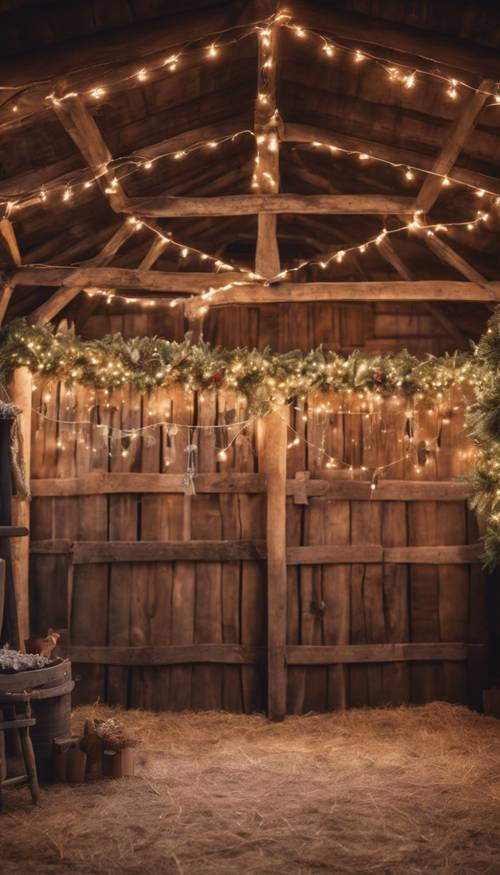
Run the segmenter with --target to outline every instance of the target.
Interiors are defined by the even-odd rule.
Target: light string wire
[[[166,68],[172,72],[177,68],[180,58],[190,54],[205,52],[208,58],[214,58],[218,56],[220,50],[228,46],[235,44],[252,35],[259,26],[268,24],[269,19],[260,19],[248,24],[234,25],[227,28],[216,30],[185,43],[173,43],[163,49],[144,54],[135,59],[138,65],[146,63],[149,57],[163,55],[163,61],[147,68],[141,66],[136,72],[111,80],[106,79],[106,85],[97,85],[82,92],[70,91],[59,96],[55,95],[53,91],[40,100],[41,105],[47,100],[55,96],[60,100],[64,100],[69,96],[89,96],[98,99],[106,95],[109,89],[119,84],[136,78],[140,81],[146,81],[150,73]],[[31,90],[46,85],[57,84],[57,80],[52,77],[17,85],[0,85],[0,91],[14,91],[13,100],[17,99]],[[110,62],[101,62],[66,71],[67,77],[110,66]],[[214,40],[234,31],[243,29],[245,33],[216,45]],[[13,112],[18,112],[14,105],[10,107]],[[211,40],[210,44],[203,44],[205,40]],[[131,65],[133,60],[123,62]],[[172,53],[165,57],[166,52]]]
[[[233,133],[198,141],[185,147],[173,149],[152,156],[144,155],[137,151],[111,159],[108,163],[102,165],[90,174],[90,167],[88,178],[81,182],[82,176],[81,170],[72,182],[69,178],[61,183],[54,181],[29,189],[10,193],[4,192],[0,201],[0,206],[8,206],[10,214],[15,210],[38,203],[47,204],[50,195],[57,194],[63,192],[62,200],[66,202],[71,200],[75,192],[79,190],[86,191],[93,187],[98,180],[109,172],[133,164],[134,168],[120,174],[115,175],[116,182],[112,181],[110,187],[115,187],[140,169],[148,171],[154,169],[154,165],[165,158],[172,157],[176,160],[180,160],[201,149],[214,149],[227,142],[234,141],[239,137],[245,135],[255,137],[254,131],[250,129],[241,129]]]
[[[400,82],[408,89],[415,87],[417,74],[440,81],[448,85],[447,96],[453,101],[460,96],[458,88],[461,87],[479,94],[485,95],[493,98],[492,106],[500,106],[500,82],[494,92],[472,85],[464,80],[446,75],[436,70],[431,71],[414,65],[394,62],[372,52],[361,49],[354,49],[337,40],[313,28],[303,26],[290,16],[291,20],[282,22],[282,26],[292,31],[298,37],[302,39],[311,36],[322,41],[322,49],[327,57],[333,58],[336,50],[351,55],[354,61],[358,64],[368,60],[374,62],[383,68],[388,74],[391,81]],[[439,63],[436,59],[422,55],[420,57],[433,63]]]
[[[106,79],[106,85],[97,85],[82,94],[97,98],[104,97],[108,90],[123,82],[136,78],[140,81],[145,81],[150,74],[166,67],[172,72],[176,69],[181,58],[187,54],[205,51],[209,57],[216,57],[220,49],[238,42],[257,32],[274,24],[278,24],[294,32],[296,36],[303,38],[310,35],[322,41],[325,54],[331,57],[335,49],[353,55],[356,62],[369,60],[382,66],[397,81],[402,81],[406,88],[414,87],[416,74],[448,83],[448,94],[452,100],[459,96],[457,86],[490,96],[494,99],[494,104],[500,104],[500,93],[498,89],[494,92],[478,88],[463,80],[445,75],[436,70],[432,71],[408,64],[396,64],[383,57],[372,52],[348,47],[343,43],[312,28],[301,25],[288,10],[283,9],[266,18],[212,32],[196,39],[180,45],[175,43],[161,51],[155,51],[139,57],[136,62],[144,64],[151,55],[156,56],[171,51],[170,55],[163,58],[162,62],[149,67],[142,66],[135,72],[110,81]],[[19,85],[0,85],[0,91],[14,91],[13,99],[37,87],[54,82],[54,79],[45,79]],[[71,70],[65,74],[69,76],[103,67],[109,67],[109,62],[101,62],[97,64]],[[213,40],[224,35],[242,29],[244,33],[224,42],[218,47]],[[57,99],[63,100],[70,96],[74,96],[80,93],[71,91]],[[421,57],[433,63],[440,63],[435,59],[422,55]],[[412,71],[399,77],[395,75],[402,70]],[[18,112],[15,102],[11,108],[13,112]],[[201,45],[205,40],[212,40],[209,45]],[[53,97],[53,92],[46,96],[45,100]]]

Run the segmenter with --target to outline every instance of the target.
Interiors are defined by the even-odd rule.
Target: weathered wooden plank
[[[279,129],[276,102],[277,83],[279,27],[275,24],[269,28],[269,36],[259,35],[257,70],[257,93],[254,116],[254,127],[256,138],[256,153],[254,175],[255,184],[261,192],[279,192],[280,165],[279,146]],[[280,258],[277,234],[277,214],[259,212],[257,220],[257,239],[255,261],[255,272],[261,276],[268,277],[276,276],[280,270]]]
[[[453,661],[465,661],[467,657],[468,645],[464,643],[444,643],[426,642],[424,643],[406,643],[331,645],[316,646],[308,645],[286,647],[286,659],[288,665],[325,665],[337,663],[341,664],[376,663],[407,661],[415,662],[448,660]]]
[[[301,496],[320,496],[328,499],[345,500],[398,501],[451,501],[466,500],[470,494],[470,488],[467,483],[456,481],[428,481],[380,480],[374,493],[371,489],[369,480],[358,480],[288,479],[286,485],[286,495]],[[46,478],[33,480],[31,488],[34,496],[86,495],[112,493],[184,493],[183,474],[119,473],[107,473],[98,471],[76,478]],[[201,473],[195,476],[196,493],[264,493],[266,488],[266,476],[262,473]]]
[[[115,666],[157,666],[181,664],[200,663],[256,664],[265,656],[264,648],[250,645],[199,643],[190,645],[175,645],[125,646],[111,645],[103,647],[91,646],[62,646],[57,649],[57,654],[79,663],[91,663]]]
[[[39,496],[109,494],[118,493],[144,493],[148,494],[175,493],[184,494],[184,474],[119,472],[109,473],[98,471],[76,478],[51,478],[34,480],[32,484],[32,495]],[[264,474],[228,473],[202,473],[195,476],[196,493],[265,493],[266,478]]]
[[[455,162],[469,135],[473,130],[479,115],[488,98],[487,92],[491,92],[495,85],[494,81],[484,80],[479,84],[479,90],[470,92],[460,104],[457,117],[448,134],[444,136],[442,149],[433,166],[433,175],[427,176],[417,196],[414,209],[429,212],[442,190],[442,183],[441,176],[447,174]]]
[[[223,195],[216,197],[176,197],[161,195],[142,198],[129,198],[126,202],[124,210],[130,214],[151,217],[233,216],[238,215],[298,213],[329,214],[384,215],[391,213],[398,215],[405,215],[412,211],[413,200],[406,196],[369,194],[365,195],[309,195],[287,194],[256,194],[254,195]]]
[[[265,558],[264,547],[257,542],[249,541],[226,542],[222,541],[175,541],[160,543],[155,541],[145,542],[128,541],[122,540],[77,542],[73,543],[73,561],[75,565],[91,562],[109,562],[114,563],[133,562],[176,561],[194,561],[211,562],[245,560],[256,560]]]
[[[287,564],[360,563],[379,563],[383,562],[413,564],[417,563],[433,565],[448,564],[466,564],[478,562],[480,552],[480,545],[434,546],[436,547],[420,546],[385,548],[379,545],[360,544],[360,545],[333,546],[323,545],[300,547],[292,547],[287,550]]]

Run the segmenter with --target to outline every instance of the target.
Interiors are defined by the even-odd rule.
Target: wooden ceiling
[[[278,28],[272,73],[262,79],[263,50],[252,24],[276,12],[275,2],[162,2],[155,0],[76,0],[71,3],[7,0],[0,5],[0,85],[18,87],[0,91],[0,200],[17,200],[32,191],[33,203],[5,212],[0,226],[1,318],[35,314],[36,319],[69,316],[79,322],[88,317],[89,301],[78,291],[87,285],[104,285],[140,295],[183,296],[206,288],[206,266],[196,254],[163,244],[147,226],[135,233],[127,219],[132,213],[186,245],[270,277],[297,264],[354,245],[407,222],[417,208],[434,224],[468,220],[481,205],[470,185],[500,193],[500,105],[475,89],[494,90],[500,78],[500,9],[496,2],[421,2],[350,0],[335,3],[295,2],[288,9],[294,20],[323,34],[333,42],[387,59],[387,64],[441,74],[444,80],[422,74],[413,89],[391,81],[384,67],[370,61],[354,64],[352,53],[339,51],[331,61],[316,38],[301,39],[288,28]],[[216,301],[289,300],[417,300],[451,331],[461,313],[460,334],[467,333],[467,305],[486,317],[493,301],[500,299],[499,208],[489,198],[490,218],[471,231],[455,226],[440,235],[400,232],[325,269],[312,265],[269,287],[257,281],[220,294]],[[247,132],[214,148],[200,148],[181,159],[163,158],[150,170],[112,165],[91,188],[82,189],[91,169],[132,153],[145,160],[242,131],[276,131],[280,144],[272,155]],[[463,183],[443,188],[440,177],[404,174],[405,165],[448,174]],[[257,148],[260,164],[280,185],[251,187]],[[68,184],[74,196],[64,203],[59,192],[40,202],[39,189]],[[313,145],[316,141],[370,154],[371,161]],[[214,39],[221,43],[249,33],[208,60],[206,46]],[[157,65],[189,42],[175,72]],[[470,84],[452,101],[446,93],[450,77]],[[268,89],[271,102],[256,108],[256,90]],[[222,273],[210,276],[210,285],[222,285],[234,276]],[[78,92],[78,96],[57,103],[46,96]],[[107,93],[98,101],[87,93],[101,84]],[[144,81],[136,74],[143,66],[152,71]],[[391,167],[374,158],[394,161],[404,167]],[[85,269],[77,274],[68,267],[83,263]],[[455,309],[454,300],[471,303]]]

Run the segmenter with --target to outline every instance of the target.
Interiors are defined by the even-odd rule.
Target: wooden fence
[[[128,706],[158,709],[217,708],[248,712],[266,709],[271,716],[352,706],[427,701],[437,698],[479,704],[485,653],[485,583],[478,567],[477,523],[466,507],[467,486],[455,478],[470,467],[472,450],[466,441],[459,398],[412,410],[401,400],[391,398],[369,411],[364,400],[311,397],[304,404],[240,426],[248,417],[243,400],[228,392],[200,396],[176,386],[142,397],[128,390],[108,396],[55,383],[41,386],[34,392],[30,566],[31,631],[45,632],[49,626],[64,630],[61,651],[76,663],[78,701],[104,700]],[[168,420],[177,426],[157,426],[127,443],[100,426],[137,428]],[[196,494],[186,494],[186,447],[197,446]],[[216,456],[241,431],[222,462]],[[386,466],[372,490],[372,471]],[[339,467],[324,467],[333,456]]]

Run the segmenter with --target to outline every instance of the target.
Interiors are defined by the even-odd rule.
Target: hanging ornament
[[[185,449],[187,456],[187,461],[186,472],[183,479],[184,491],[185,495],[196,495],[196,490],[194,480],[197,469],[197,445],[193,443],[188,443]]]

